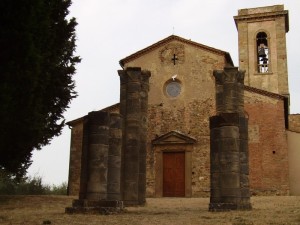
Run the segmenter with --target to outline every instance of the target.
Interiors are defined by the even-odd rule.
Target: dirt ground
[[[165,225],[187,225],[191,224],[204,225],[217,224],[240,225],[260,224],[265,225],[269,224],[276,225],[291,224],[300,225],[300,196],[292,196],[252,197],[251,199],[253,210],[249,211],[214,212],[208,212],[209,198],[149,198],[145,207],[127,207],[124,213],[115,215],[69,215],[64,213],[65,207],[70,207],[74,197],[58,196],[0,196],[0,224],[13,225],[40,225],[45,224],[58,225],[96,225],[100,224],[109,225],[113,224],[132,225],[156,224]]]

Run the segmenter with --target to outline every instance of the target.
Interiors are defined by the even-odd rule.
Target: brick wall
[[[245,92],[245,110],[249,116],[249,142],[250,176],[250,187],[253,194],[288,194],[289,189],[288,168],[288,155],[287,136],[285,128],[284,113],[284,103],[282,99],[271,98],[266,96],[262,96],[254,93]]]

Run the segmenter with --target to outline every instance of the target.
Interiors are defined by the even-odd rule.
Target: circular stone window
[[[166,92],[168,96],[172,97],[176,97],[180,94],[181,90],[181,84],[179,82],[175,81],[172,81],[166,85]]]

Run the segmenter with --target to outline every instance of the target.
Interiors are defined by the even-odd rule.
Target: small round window
[[[179,82],[175,81],[172,81],[166,85],[166,93],[171,97],[176,97],[180,94],[181,90],[181,84]]]

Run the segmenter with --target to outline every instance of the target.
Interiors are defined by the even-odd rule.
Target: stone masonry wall
[[[149,105],[149,117],[148,140],[152,140],[161,134],[167,133],[171,130],[178,130],[195,138],[197,141],[193,148],[192,155],[192,194],[194,197],[199,196],[209,196],[210,180],[209,144],[210,140],[209,135],[209,118],[215,111],[214,102],[213,98],[209,98],[203,101],[199,100],[195,100],[179,108],[175,107],[167,109],[163,106],[157,105]],[[147,196],[154,196],[155,186],[155,163],[154,153],[150,145],[148,143],[147,154]]]
[[[300,134],[300,114],[292,114],[290,115],[289,116],[289,129],[290,131],[299,132]]]
[[[286,194],[288,191],[288,177],[287,144],[284,123],[283,101],[245,91],[245,109],[249,116],[249,147],[250,187],[253,194]],[[209,123],[208,118],[215,113],[215,105],[213,95],[212,97],[202,100],[194,100],[184,105],[180,109],[173,105],[173,108],[167,108],[159,104],[153,104],[149,105],[148,112],[149,127],[148,132],[148,140],[153,140],[156,136],[171,130],[179,130],[194,137],[197,141],[192,152],[192,196],[209,196],[210,180],[209,176],[210,172],[209,151]],[[72,132],[70,163],[69,188],[69,195],[77,195],[79,191],[80,163],[81,157],[81,151],[76,151],[82,148],[82,122],[73,126]],[[150,143],[148,141],[147,148],[147,197],[154,196],[155,186],[155,160],[153,151]],[[299,115],[290,115],[290,128],[297,126]]]
[[[192,196],[209,196],[210,181],[209,174],[209,117],[215,114],[214,89],[214,79],[211,72],[215,69],[222,69],[225,65],[225,60],[224,55],[216,54],[212,52],[183,43],[177,41],[173,41],[154,50],[143,56],[133,60],[126,64],[125,67],[140,66],[144,69],[151,71],[149,96],[148,117],[147,156],[147,196],[155,196],[155,169],[157,165],[155,159],[155,154],[150,142],[156,137],[175,130],[183,133],[196,139],[198,141],[193,145],[192,156],[192,182],[191,186],[192,190]],[[171,77],[176,74],[176,80],[181,86],[181,92],[177,97],[173,98],[166,94],[165,89],[168,82],[172,81]],[[162,59],[166,51],[175,52],[179,58],[175,66],[171,59],[172,54]]]

